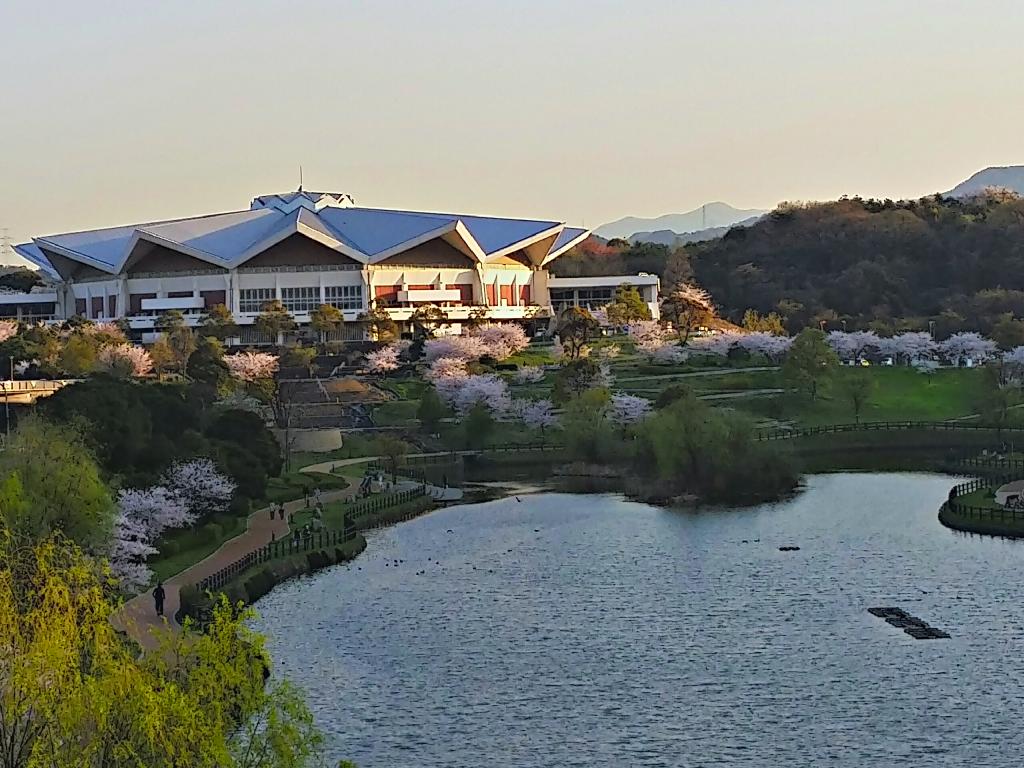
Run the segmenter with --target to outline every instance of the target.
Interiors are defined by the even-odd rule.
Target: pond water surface
[[[276,670],[303,687],[334,758],[354,759],[361,768],[425,768],[463,766],[891,766],[1009,766],[1024,763],[1024,660],[1023,543],[954,533],[938,524],[936,512],[956,478],[918,474],[838,474],[808,477],[807,490],[791,500],[762,507],[685,512],[660,509],[614,497],[543,493],[444,509],[370,536],[369,550],[354,563],[283,585],[259,602],[257,628],[267,634]],[[898,606],[953,635],[951,640],[916,641],[866,611],[879,604]]]

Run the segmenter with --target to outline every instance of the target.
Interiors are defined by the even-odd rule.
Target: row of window
[[[313,311],[322,304],[328,304],[340,310],[360,310],[364,309],[362,285],[327,286],[324,290],[324,299],[320,300],[320,287],[302,287],[282,288],[280,299],[285,309],[291,313],[304,313]],[[267,303],[276,299],[274,288],[240,289],[239,296],[239,313],[259,313]]]

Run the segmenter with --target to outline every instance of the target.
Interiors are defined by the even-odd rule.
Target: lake
[[[1014,765],[1024,761],[1019,715],[1024,696],[1022,572],[1024,543],[955,533],[939,525],[936,512],[957,478],[923,474],[836,474],[809,476],[805,491],[785,502],[740,509],[664,510],[609,495],[538,494],[449,508],[371,535],[368,551],[353,563],[282,585],[258,603],[257,629],[267,634],[276,669],[303,688],[334,759],[351,758],[362,768],[741,765],[918,766]],[[867,607],[896,605],[953,635],[949,640],[918,641],[866,612]]]

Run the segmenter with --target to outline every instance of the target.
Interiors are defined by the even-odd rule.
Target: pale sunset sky
[[[905,198],[948,189],[984,166],[1024,163],[1024,3],[1019,0],[717,0],[691,0],[365,1],[134,2],[2,0],[0,4],[0,223],[17,243],[36,235],[246,208],[254,195],[295,189],[301,163],[307,189],[348,192],[361,205],[561,219],[593,227],[625,215],[654,216],[721,200],[739,207],[770,207],[782,200],[830,199],[845,194]]]

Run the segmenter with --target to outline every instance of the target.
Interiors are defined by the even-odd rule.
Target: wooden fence
[[[883,421],[826,425],[795,429],[762,429],[757,431],[756,438],[761,441],[793,439],[818,435],[873,431],[898,431],[921,430],[948,432],[973,431],[1001,432],[1011,434],[1024,434],[1024,427],[1003,427],[1000,431],[995,427],[985,425],[961,422],[901,421]]]
[[[416,488],[357,501],[345,510],[344,521],[342,529],[314,531],[302,534],[297,538],[293,535],[271,542],[250,552],[202,580],[196,586],[202,591],[212,591],[220,589],[241,573],[254,566],[282,557],[338,546],[354,538],[358,532],[383,526],[375,522],[375,514],[427,495],[424,485]],[[416,516],[419,512],[410,512],[403,520]]]
[[[1005,507],[1000,505],[980,506],[959,502],[960,497],[982,490],[996,488],[1013,479],[1015,475],[1003,474],[986,477],[978,478],[956,486],[951,490],[944,506],[949,512],[962,517],[979,520],[1006,522],[1019,522],[1024,521],[1024,508]]]

